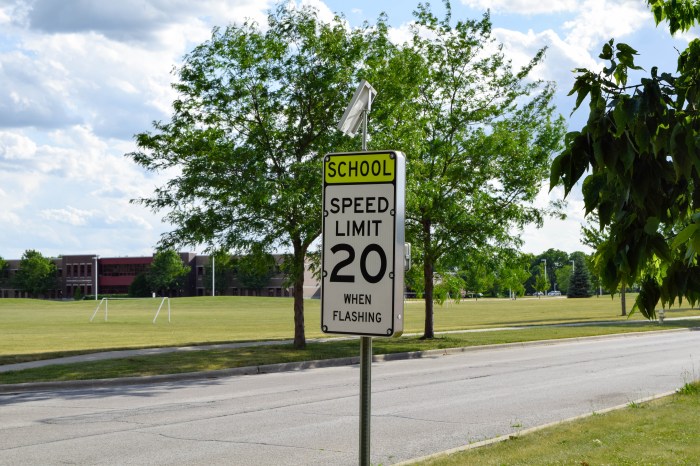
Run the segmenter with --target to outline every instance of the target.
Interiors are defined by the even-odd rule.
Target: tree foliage
[[[51,259],[43,256],[40,252],[33,250],[26,250],[20,261],[18,270],[13,278],[13,286],[21,290],[28,292],[30,296],[36,298],[57,287],[57,268]]]
[[[174,87],[178,94],[170,122],[154,122],[154,131],[136,135],[139,151],[129,154],[137,163],[154,172],[177,167],[176,174],[151,197],[136,200],[156,211],[166,211],[165,220],[175,227],[160,240],[163,246],[210,244],[222,250],[245,250],[253,243],[291,250],[291,260],[287,269],[294,283],[294,344],[299,348],[305,346],[303,288],[306,252],[321,231],[321,179],[322,157],[327,152],[349,150],[351,141],[335,129],[363,69],[369,28],[350,31],[339,17],[327,24],[320,21],[316,10],[306,7],[295,9],[281,1],[263,27],[250,21],[213,31],[211,39],[196,47],[177,71],[178,80]]]
[[[214,274],[214,280],[215,294],[224,295],[228,287],[236,273],[238,265],[238,259],[225,251],[215,251],[210,256],[210,263],[205,267],[204,272],[203,279],[205,294],[211,295],[212,289],[212,271]]]
[[[369,79],[379,91],[372,108],[372,143],[377,147],[395,147],[407,153],[406,237],[421,250],[425,290],[425,320],[424,337],[433,338],[433,292],[434,274],[445,267],[439,263],[447,254],[467,256],[489,245],[509,246],[518,243],[512,232],[528,223],[540,223],[544,213],[531,205],[549,169],[550,155],[559,149],[563,131],[563,121],[555,117],[552,104],[553,86],[526,78],[542,58],[545,50],[540,50],[524,68],[515,71],[492,36],[490,16],[486,13],[481,19],[452,21],[450,2],[445,1],[446,15],[441,20],[431,12],[427,4],[418,6],[409,41],[396,47],[387,41],[379,43],[381,61],[370,67]]]
[[[242,286],[256,290],[259,293],[262,288],[268,284],[269,280],[275,272],[276,263],[274,257],[268,252],[264,250],[263,245],[256,244],[251,247],[250,251],[239,259],[237,265],[237,277]]]
[[[0,285],[8,284],[9,280],[9,263],[0,256]]]
[[[569,288],[569,284],[572,274],[573,268],[571,264],[567,264],[557,268],[554,271],[554,273],[558,289],[562,294],[567,295]]]
[[[535,276],[535,280],[534,287],[539,296],[540,296],[546,293],[550,286],[549,281],[545,277],[544,269],[545,270],[544,264],[539,265],[540,273]]]
[[[524,295],[526,291],[525,286],[526,281],[531,277],[528,268],[532,258],[530,254],[523,254],[513,250],[507,250],[501,255],[501,259],[497,274],[497,279],[501,287],[508,290],[509,294],[512,293],[511,298]]]
[[[156,253],[149,268],[147,276],[151,289],[163,296],[168,295],[178,296],[184,287],[184,281],[191,268],[185,265],[177,252],[171,249],[166,249]]]
[[[592,295],[591,290],[591,284],[589,272],[582,260],[576,260],[574,263],[575,265],[571,274],[568,286],[567,293],[566,292],[568,298],[580,298],[589,297]]]
[[[128,289],[128,295],[131,297],[152,297],[152,289],[148,279],[148,274],[144,272],[137,275],[134,279],[130,285]]]
[[[653,318],[659,299],[664,307],[686,298],[692,305],[700,300],[700,267],[696,256],[700,246],[700,142],[698,135],[700,124],[698,101],[700,97],[700,40],[694,39],[678,56],[676,75],[653,68],[636,84],[628,84],[629,70],[640,70],[633,60],[638,53],[628,45],[611,40],[604,45],[600,58],[609,64],[599,73],[580,68],[571,93],[576,95],[575,111],[588,97],[590,114],[582,130],[566,134],[566,149],[553,161],[550,187],[562,183],[567,194],[581,178],[586,212],[596,212],[601,229],[609,228],[609,236],[598,246],[598,260],[602,281],[608,289],[615,290],[622,284],[640,281],[643,288],[634,305],[648,318]],[[671,32],[686,30],[700,18],[697,2],[686,0],[648,1],[657,22],[668,21]]]

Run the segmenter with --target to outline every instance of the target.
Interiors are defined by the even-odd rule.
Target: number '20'
[[[365,247],[360,256],[360,270],[363,277],[368,283],[377,283],[382,280],[386,272],[387,266],[387,259],[384,250],[377,244],[372,243]],[[352,245],[344,243],[335,244],[330,250],[334,254],[342,251],[347,252],[348,256],[336,264],[331,273],[330,278],[330,282],[340,282],[355,283],[355,275],[349,274],[341,274],[342,269],[353,263],[355,259],[355,250]],[[380,267],[376,274],[370,274],[367,270],[367,262],[368,256],[372,253],[376,253],[380,262]]]

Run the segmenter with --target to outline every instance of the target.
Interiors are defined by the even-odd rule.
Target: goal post
[[[166,301],[167,300],[168,317],[168,321],[170,324],[171,320],[171,314],[170,301],[168,297],[163,297],[159,307],[153,320],[153,324],[155,324],[159,314],[163,305]]]
[[[89,321],[92,322],[97,313],[104,303],[105,310],[104,319],[106,322],[108,319],[108,311],[107,302],[108,298],[102,298],[99,302]]]
[[[110,298],[104,297],[99,302],[89,320],[91,323],[102,307],[104,310],[104,321],[108,322],[109,304],[110,301],[123,301],[146,300],[152,300],[152,298]],[[158,307],[154,317],[151,323],[155,324],[159,315],[165,304],[167,302],[168,323],[171,323],[171,309],[169,297],[163,297]]]

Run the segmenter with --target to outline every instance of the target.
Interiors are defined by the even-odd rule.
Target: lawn
[[[10,356],[40,358],[49,355],[110,349],[207,344],[224,342],[289,339],[293,338],[293,312],[291,299],[252,297],[198,297],[171,299],[172,321],[168,323],[166,308],[162,309],[156,324],[152,323],[161,299],[110,301],[108,319],[105,323],[102,307],[92,322],[88,321],[96,309],[96,301],[67,301],[63,302],[17,299],[0,299],[0,358]],[[630,318],[619,316],[619,300],[602,297],[585,299],[552,298],[507,300],[469,300],[435,307],[435,331],[441,331],[510,326],[599,321],[627,322],[641,320],[639,313]],[[405,333],[422,333],[424,308],[422,301],[408,301],[405,307]],[[320,304],[318,300],[306,300],[305,305],[306,338],[326,337],[320,330]],[[700,315],[698,310],[676,309],[666,313],[668,317]]]
[[[674,395],[646,403],[631,403],[626,408],[603,414],[594,414],[586,418],[541,430],[521,436],[514,436],[502,442],[449,455],[418,463],[424,466],[438,466],[477,465],[481,466],[516,465],[524,466],[537,465],[695,465],[700,457],[700,425],[697,421],[697,414],[700,409],[700,383],[687,383]]]

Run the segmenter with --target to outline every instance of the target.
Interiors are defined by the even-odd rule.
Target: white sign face
[[[323,237],[321,325],[323,332],[372,336],[399,336],[403,329],[404,222],[405,160],[402,153],[391,151],[330,154],[324,158]]]

